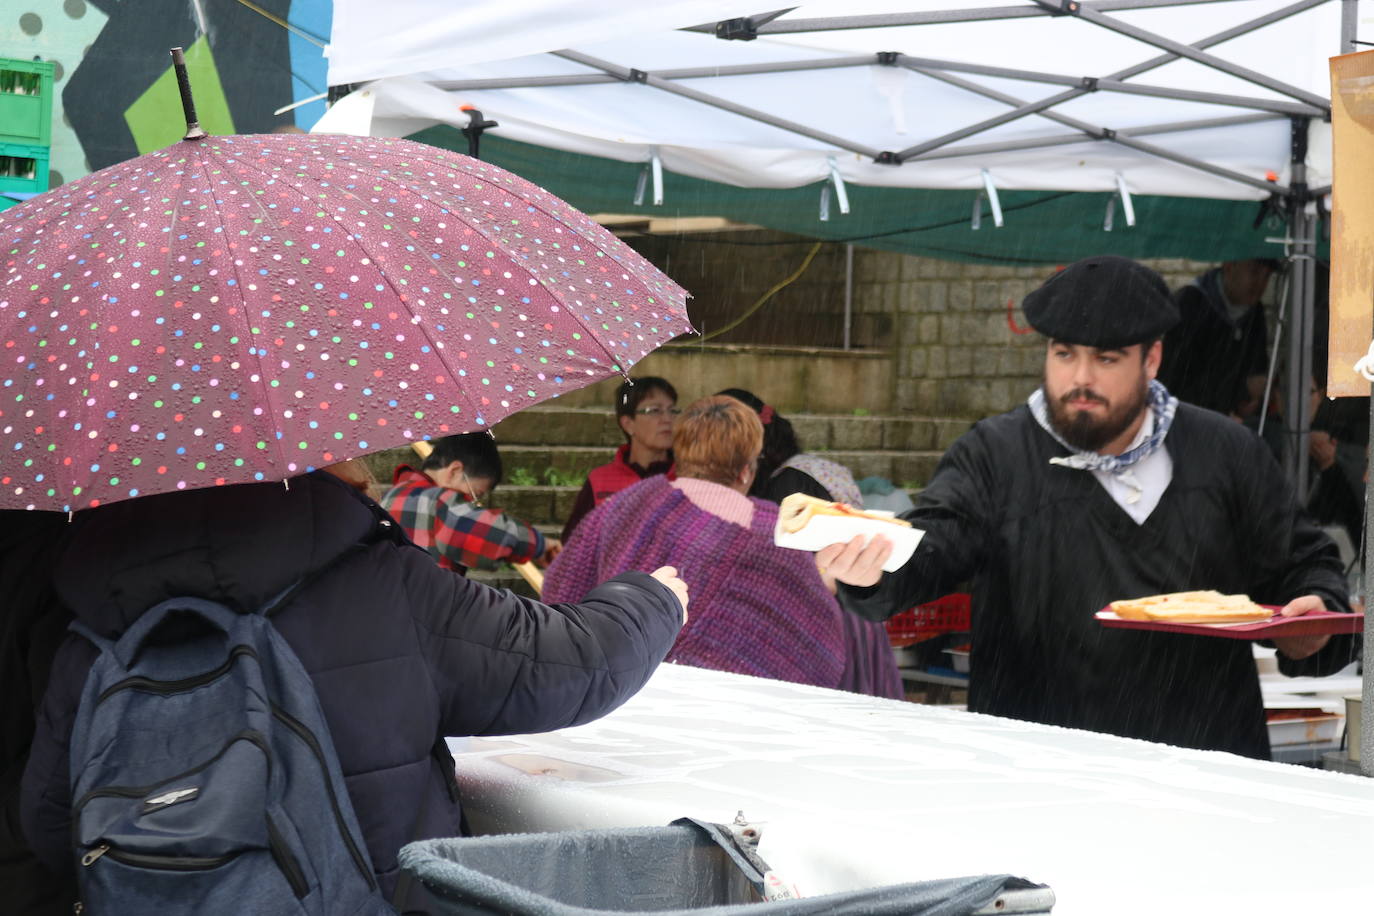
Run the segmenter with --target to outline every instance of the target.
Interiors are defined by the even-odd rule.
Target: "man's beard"
[[[1051,426],[1065,442],[1077,450],[1095,452],[1122,435],[1136,420],[1147,407],[1148,395],[1148,381],[1142,372],[1141,383],[1135,396],[1113,407],[1102,396],[1088,388],[1074,388],[1058,398],[1050,397],[1047,383],[1043,383]],[[1086,411],[1072,412],[1067,403],[1077,399],[1092,400],[1107,406],[1107,413],[1099,419]]]

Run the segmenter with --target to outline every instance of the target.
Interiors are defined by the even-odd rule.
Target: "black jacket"
[[[644,573],[628,573],[596,588],[581,604],[552,607],[483,586],[437,567],[425,552],[407,543],[381,541],[344,559],[310,581],[272,618],[314,680],[374,867],[388,895],[396,884],[398,848],[413,839],[459,835],[459,810],[449,791],[452,760],[432,751],[443,737],[539,732],[593,720],[620,705],[643,685],[670,648],[680,627],[681,609],[670,591]],[[242,485],[139,498],[82,513],[55,576],[58,592],[77,617],[102,634],[115,637],[149,607],[171,596],[202,596],[248,612],[330,562],[375,528],[374,507],[333,477],[319,473],[281,483]],[[74,863],[69,822],[68,743],[80,692],[97,650],[72,634],[58,651],[24,780],[23,822],[35,851],[50,867],[70,873]]]
[[[1198,588],[1248,594],[1259,603],[1281,605],[1304,594],[1317,593],[1332,610],[1348,610],[1344,578],[1335,546],[1297,506],[1292,489],[1262,442],[1238,424],[1216,414],[1181,403],[1165,441],[1173,466],[1172,481],[1143,525],[1134,522],[1089,472],[1048,464],[1068,452],[1038,425],[1026,406],[979,423],[949,449],[907,519],[926,533],[911,561],[871,589],[841,588],[841,601],[864,616],[883,617],[945,593],[969,578],[973,580],[970,710],[1266,759],[1270,751],[1251,643],[1241,640],[1102,627],[1093,615],[1113,600]],[[1315,656],[1299,661],[1279,657],[1285,675],[1324,675],[1350,663],[1355,640],[1341,635]]]

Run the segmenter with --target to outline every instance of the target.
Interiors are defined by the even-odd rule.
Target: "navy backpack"
[[[102,650],[86,681],[71,739],[72,818],[82,905],[87,913],[199,914],[320,914],[324,916],[395,913],[381,895],[314,687],[298,658],[267,617],[303,584],[303,580],[256,613],[239,613],[222,604],[197,598],[172,598],[147,611],[115,642],[76,622],[71,626]]]

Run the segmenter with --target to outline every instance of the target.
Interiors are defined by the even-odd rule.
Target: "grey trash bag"
[[[728,827],[683,820],[667,826],[434,839],[410,843],[399,852],[399,864],[424,890],[410,899],[424,899],[421,911],[436,916],[474,916],[499,913],[520,916],[596,916],[630,913],[656,913],[665,916],[732,916],[747,913],[811,916],[970,916],[980,913],[1048,913],[1054,899],[1051,890],[1004,874],[917,882],[800,899],[773,900],[757,910],[764,881],[757,855],[732,843]]]

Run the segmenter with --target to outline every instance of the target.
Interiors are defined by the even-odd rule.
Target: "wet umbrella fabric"
[[[0,508],[77,509],[153,492],[284,477],[409,440],[488,427],[524,407],[622,371],[663,342],[689,331],[684,291],[595,222],[545,191],[488,163],[408,141],[324,135],[275,134],[192,139],[87,176],[0,214]]]

